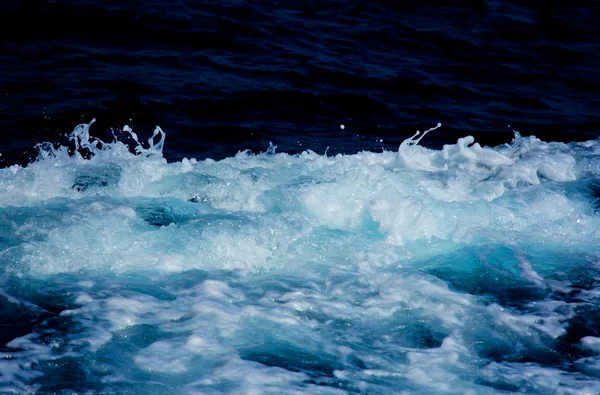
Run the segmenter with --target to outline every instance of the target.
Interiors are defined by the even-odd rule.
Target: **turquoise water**
[[[468,136],[438,151],[418,146],[418,137],[404,141],[398,150],[330,156],[308,150],[295,156],[277,152],[275,145],[257,156],[245,151],[221,161],[186,159],[168,164],[161,154],[165,135],[158,127],[152,139],[139,145],[135,153],[121,142],[91,144],[89,125],[79,125],[72,134],[79,151],[71,156],[66,147],[41,146],[39,158],[27,166],[0,169],[0,307],[3,331],[0,390],[10,393],[188,394],[193,393],[437,393],[478,394],[514,392],[557,393],[600,393],[600,286],[600,142],[550,143],[516,133],[512,142],[493,148],[481,147]]]

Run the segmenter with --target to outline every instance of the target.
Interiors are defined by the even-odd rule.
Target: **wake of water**
[[[438,151],[419,146],[418,134],[402,143],[397,152],[326,156],[308,150],[296,156],[275,152],[276,145],[257,155],[245,151],[221,161],[186,159],[170,164],[161,156],[166,134],[158,127],[144,148],[131,128],[124,127],[138,145],[133,150],[118,140],[108,143],[90,137],[90,123],[77,126],[71,136],[76,150],[44,144],[36,161],[25,167],[14,166],[0,170],[0,303],[5,331],[0,383],[2,391],[47,393],[68,390],[83,393],[339,393],[352,392],[487,393],[527,391],[541,393],[600,393],[600,319],[598,279],[600,259],[600,142],[549,143],[515,133],[512,143],[493,148],[479,146],[470,135]]]

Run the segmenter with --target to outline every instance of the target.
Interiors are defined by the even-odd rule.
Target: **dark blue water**
[[[170,160],[186,156],[224,158],[242,149],[264,150],[270,140],[287,152],[299,152],[308,147],[320,152],[329,145],[331,152],[351,153],[360,150],[395,149],[403,139],[440,121],[444,126],[427,144],[452,142],[468,133],[481,142],[494,145],[509,141],[513,130],[547,140],[572,141],[596,138],[600,124],[599,7],[596,1],[576,1],[567,3],[554,1],[538,6],[523,6],[519,2],[499,1],[455,2],[438,1],[372,2],[255,2],[233,1],[203,2],[134,2],[6,1],[1,5],[0,104],[1,143],[4,164],[26,161],[33,142],[57,141],[77,123],[96,117],[100,131],[130,123],[146,129],[159,124],[170,134],[165,153]]]
[[[504,393],[600,394],[600,65],[600,4],[596,1],[546,2],[538,6],[506,1],[303,2],[183,1],[109,2],[44,0],[0,3],[0,392],[21,394],[408,393],[491,394]],[[421,140],[411,135],[437,126]]]

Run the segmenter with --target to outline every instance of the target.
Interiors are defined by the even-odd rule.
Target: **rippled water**
[[[37,161],[25,167],[14,166],[0,170],[0,254],[2,315],[12,321],[1,334],[7,342],[2,352],[0,383],[4,391],[51,393],[67,389],[81,393],[428,393],[597,393],[600,343],[599,275],[600,265],[600,142],[549,143],[516,134],[511,144],[483,149],[468,136],[437,151],[418,145],[423,134],[404,141],[398,150],[330,156],[309,151],[296,155],[277,153],[275,145],[257,155],[245,151],[220,161],[188,159],[167,163],[161,152],[165,134],[158,128],[149,143],[139,144],[135,154],[124,143],[89,143],[89,124],[82,124],[71,135],[82,154],[70,155],[65,147],[42,146]],[[136,139],[144,141],[147,131],[134,131]]]
[[[444,128],[423,143],[436,149],[470,133],[482,144],[497,145],[510,141],[514,130],[549,141],[584,141],[597,138],[600,127],[600,31],[598,25],[600,6],[595,0],[550,1],[539,5],[503,0],[458,1],[426,0],[352,2],[344,1],[174,1],[155,0],[127,2],[108,0],[29,0],[21,2],[5,1],[0,4],[0,88],[0,165],[25,164],[35,155],[32,142],[59,142],[76,125],[96,117],[96,136],[111,139],[110,129],[129,124],[145,130],[161,124],[171,137],[164,153],[169,161],[186,157],[221,159],[235,155],[238,150],[263,151],[271,140],[283,152],[298,153],[309,148],[321,153],[329,146],[329,153],[393,150],[414,132],[443,122]]]

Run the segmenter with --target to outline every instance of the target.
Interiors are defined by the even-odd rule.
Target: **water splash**
[[[266,152],[266,155],[275,155],[276,153],[277,146],[275,144],[274,146],[272,142],[269,142],[269,146]]]
[[[162,156],[162,152],[164,147],[164,142],[166,137],[166,133],[157,125],[152,136],[148,140],[149,148],[143,148],[142,144],[139,142],[137,134],[127,125],[123,126],[123,131],[128,132],[133,139],[138,145],[135,147],[135,151],[139,154],[143,154],[147,156],[156,154]],[[160,133],[160,139],[155,145],[154,138],[159,135]]]
[[[68,135],[68,139],[74,143],[74,149],[73,154],[79,159],[86,159],[82,156],[81,151],[87,150],[90,156],[95,156],[103,152],[114,150],[121,151],[125,145],[117,139],[113,132],[114,141],[111,143],[107,143],[96,137],[91,136],[90,131],[91,126],[96,122],[95,118],[88,123],[83,123],[76,126],[73,131]],[[155,156],[162,157],[166,134],[158,125],[155,129],[152,136],[148,140],[148,148],[144,148],[140,142],[136,133],[126,124],[122,130],[128,133],[137,144],[134,149],[137,154],[141,156]],[[68,147],[60,146],[57,150],[52,143],[47,142],[35,145],[39,152],[36,161],[42,161],[52,157],[56,157],[60,155],[66,155],[68,151]],[[155,144],[154,139],[160,134],[160,140]]]
[[[122,141],[102,142],[90,136],[90,124],[79,124],[72,135],[76,150],[91,152],[89,156],[71,153],[64,147],[45,146],[43,155],[26,167],[0,169],[0,313],[16,323],[6,328],[5,358],[0,361],[0,391],[149,393],[300,392],[457,393],[497,393],[508,389],[543,393],[562,387],[574,393],[599,392],[597,379],[599,326],[600,218],[597,213],[600,141],[565,144],[516,135],[512,142],[498,147],[481,147],[468,136],[437,151],[419,145],[425,135],[439,126],[405,140],[396,152],[368,152],[330,157],[308,150],[298,155],[278,154],[270,143],[268,158],[245,151],[220,161],[187,159],[169,163],[161,157],[166,134],[158,127],[145,145],[127,125],[124,129],[135,141],[135,154]]]

